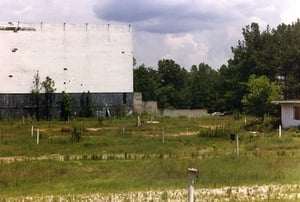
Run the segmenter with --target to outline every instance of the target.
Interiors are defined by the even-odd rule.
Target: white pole
[[[33,138],[34,129],[33,124],[31,127],[31,135]]]
[[[282,129],[280,124],[279,126],[279,138],[281,138],[282,133]]]
[[[236,155],[239,156],[239,141],[238,134],[236,134]]]
[[[197,175],[198,170],[194,168],[188,168],[189,178],[189,182],[188,197],[188,202],[194,202],[194,179]]]
[[[37,130],[37,144],[39,144],[39,127]]]
[[[162,130],[162,143],[166,142],[165,141],[164,138],[165,131],[164,133],[164,127]]]
[[[189,190],[188,194],[189,198],[189,202],[194,202],[194,179],[191,175],[190,177],[189,186]]]

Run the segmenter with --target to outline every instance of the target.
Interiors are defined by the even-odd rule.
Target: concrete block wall
[[[24,117],[32,117],[34,113],[32,113],[35,108],[32,103],[31,98],[31,94],[0,94],[0,118],[5,119],[9,118],[16,119]],[[110,109],[109,110],[113,116],[114,115],[116,108],[120,106],[124,107],[128,111],[133,110],[133,93],[129,92],[130,93],[91,93],[91,104],[93,111],[94,115],[97,115],[97,112],[102,112],[104,115],[106,109]],[[55,93],[53,96],[53,105],[51,113],[53,118],[59,118],[60,112],[60,107],[59,103],[62,99],[62,93]],[[81,93],[69,93],[72,99],[72,115],[79,115],[80,109],[81,109],[80,104]],[[41,94],[41,99],[43,99],[44,94]],[[43,108],[43,100],[40,107]]]
[[[161,115],[165,116],[174,117],[178,117],[182,116],[189,117],[198,117],[203,116],[208,114],[206,109],[186,109],[180,110],[174,109],[176,110],[168,109],[164,109],[163,111],[162,109]]]

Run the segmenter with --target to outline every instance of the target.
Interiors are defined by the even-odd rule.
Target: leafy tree
[[[228,61],[228,66],[221,69],[220,74],[226,90],[224,94],[224,99],[229,109],[237,109],[242,110],[242,105],[241,101],[247,92],[247,82],[251,74],[259,76],[265,75],[270,81],[275,82],[279,75],[284,77],[284,83],[282,81],[285,98],[295,98],[299,95],[300,97],[300,87],[298,91],[297,81],[299,81],[297,74],[300,71],[297,71],[298,63],[296,58],[298,50],[294,44],[297,44],[297,37],[299,40],[300,33],[295,35],[296,29],[295,27],[297,23],[292,26],[281,25],[276,29],[271,30],[269,26],[265,30],[261,32],[257,23],[253,23],[245,27],[242,32],[244,39],[238,42],[238,44],[232,51],[234,55],[233,58]],[[298,28],[300,24],[298,21]],[[300,44],[298,41],[298,48]]]
[[[190,82],[191,108],[205,108],[210,110],[215,108],[214,103],[218,96],[217,97],[216,85],[219,80],[219,77],[217,71],[213,70],[210,66],[204,63],[200,63],[198,67],[195,65],[192,66],[190,74],[191,74]]]
[[[152,68],[148,67],[144,67],[146,66],[143,64],[136,69],[135,68],[133,72],[134,74],[134,91],[137,92],[141,92],[142,94],[143,100],[147,101],[152,100],[156,100],[156,96],[155,91],[157,87],[159,79],[159,76],[157,71]]]
[[[181,89],[184,85],[184,79],[182,76],[182,72],[184,71],[186,71],[179,66],[181,65],[176,64],[175,61],[174,61],[170,59],[163,59],[158,61],[158,70],[160,81],[160,85],[162,86],[171,85],[177,90]]]
[[[90,118],[88,117],[92,117],[93,113],[92,107],[91,105],[92,103],[91,99],[91,95],[89,91],[87,93],[83,92],[81,95],[80,100],[80,105],[81,109],[80,112],[80,116]]]
[[[300,44],[300,21],[299,18],[296,22],[289,25],[282,24],[277,27],[273,34],[274,41],[276,41],[274,51],[278,59],[278,75],[283,78],[282,83],[284,95],[286,99],[296,99],[300,97],[300,54],[299,50]]]
[[[186,69],[182,68],[171,59],[162,59],[164,60],[159,60],[158,64],[158,68],[159,80],[158,86],[156,89],[156,94],[158,102],[158,106],[161,108],[165,108],[169,107],[176,108],[181,108],[184,106],[188,106],[188,100],[186,92],[187,88],[187,81],[188,75]]]
[[[267,114],[274,114],[276,111],[276,105],[272,104],[271,101],[278,100],[282,99],[283,98],[281,89],[279,85],[275,83],[270,81],[266,76],[262,76],[256,77],[255,75],[251,75],[247,84],[247,94],[245,94],[242,100],[245,110],[247,113],[261,117]]]
[[[54,97],[54,93],[56,89],[54,88],[55,84],[54,80],[53,80],[48,76],[44,79],[46,80],[41,83],[43,84],[41,84],[45,92],[44,93],[45,98],[44,113],[46,116],[47,120],[49,120],[51,116],[51,112],[53,105]]]
[[[60,102],[61,111],[60,114],[61,119],[67,121],[71,114],[71,97],[68,93],[62,92],[62,100]]]
[[[42,88],[41,82],[40,80],[39,71],[37,71],[36,74],[34,74],[33,86],[31,92],[31,100],[33,108],[33,113],[36,119],[39,120],[40,120],[40,113],[41,99],[40,92]]]

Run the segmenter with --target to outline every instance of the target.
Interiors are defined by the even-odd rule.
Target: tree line
[[[268,25],[262,32],[258,23],[253,23],[244,27],[242,30],[243,39],[238,41],[236,46],[231,48],[233,55],[228,61],[228,65],[223,65],[217,70],[204,63],[197,65],[192,65],[189,71],[182,67],[171,59],[166,59],[158,60],[158,68],[148,67],[143,64],[134,69],[134,92],[141,92],[145,101],[150,100],[157,100],[159,108],[193,109],[198,108],[205,108],[211,111],[237,111],[259,116],[267,114],[274,114],[279,111],[271,102],[272,100],[287,99],[295,99],[300,98],[300,21],[299,18],[296,22],[287,25],[283,23],[272,29]]]

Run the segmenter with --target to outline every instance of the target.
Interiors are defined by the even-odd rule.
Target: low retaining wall
[[[208,115],[207,110],[205,109],[188,109],[178,110],[164,109],[161,113],[161,115],[165,116],[174,117],[178,117],[182,116],[189,117],[197,117],[201,116]]]

